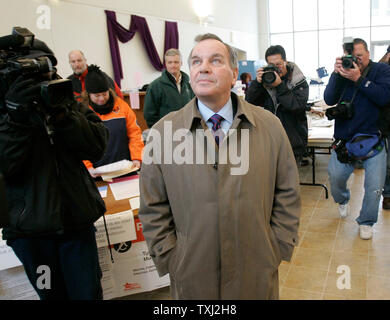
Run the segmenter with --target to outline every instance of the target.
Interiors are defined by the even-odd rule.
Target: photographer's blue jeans
[[[389,138],[388,141],[388,145],[387,160],[386,177],[384,186],[383,193],[382,192],[383,197],[390,197],[390,151]]]
[[[359,217],[356,220],[359,225],[367,225],[371,226],[377,222],[379,205],[385,178],[386,170],[386,162],[387,154],[384,148],[383,150],[374,157],[368,159],[363,161],[363,166],[365,171],[364,188],[364,195],[363,202]],[[336,203],[341,204],[345,204],[349,202],[350,198],[350,192],[347,186],[347,182],[354,169],[354,165],[339,162],[336,153],[332,150],[328,167],[328,171],[331,188],[331,193]]]
[[[7,244],[13,249],[16,255],[21,261],[23,265],[30,282],[38,294],[41,300],[101,300],[103,297],[102,293],[101,280],[102,274],[99,263],[95,234],[95,229],[93,225],[91,227],[59,236],[49,236],[37,238],[20,238],[7,240]],[[37,272],[40,266],[46,266],[49,268],[48,279],[50,284],[50,288],[40,288],[39,283],[43,272]]]

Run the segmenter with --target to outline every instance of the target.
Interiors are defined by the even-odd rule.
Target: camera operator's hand
[[[257,68],[256,77],[257,82],[262,83],[262,77],[264,73],[263,68],[259,68],[258,70]]]
[[[35,81],[34,79],[29,79],[25,80],[23,76],[19,76],[12,84],[7,92],[5,96],[5,101],[8,113],[12,120],[16,122],[27,122],[31,112],[31,104],[35,98],[39,95],[40,91],[40,84],[33,85]]]
[[[354,68],[350,68],[346,69],[342,67],[341,68],[339,72],[341,76],[350,80],[354,82],[357,82],[361,76],[361,72],[358,66],[354,61],[353,64]]]
[[[336,60],[334,67],[334,72],[336,73],[340,73],[340,69],[342,68],[342,59],[341,57],[337,57]]]

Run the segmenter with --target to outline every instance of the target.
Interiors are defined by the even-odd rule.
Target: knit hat
[[[106,76],[104,74],[97,65],[91,65],[89,66],[88,67],[88,72],[85,78],[85,88],[88,93],[98,93],[105,92],[109,90],[109,88]]]

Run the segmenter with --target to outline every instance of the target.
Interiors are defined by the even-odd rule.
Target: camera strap
[[[365,69],[361,75],[362,78],[366,77],[368,74],[371,68],[371,63],[372,65],[371,59],[368,65]],[[341,102],[347,87],[348,83],[344,86],[344,87],[343,91],[337,104],[339,104]],[[354,93],[350,102],[352,104],[357,93],[359,89],[359,87],[356,87]]]

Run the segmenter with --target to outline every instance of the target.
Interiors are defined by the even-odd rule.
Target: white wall
[[[72,72],[68,62],[67,53],[73,49],[80,49],[85,53],[88,63],[95,63],[101,66],[109,75],[113,76],[113,72],[109,47],[106,22],[105,9],[112,10],[117,13],[117,20],[128,29],[131,13],[145,17],[148,23],[156,48],[162,60],[164,45],[164,20],[177,21],[179,33],[179,48],[183,55],[183,70],[188,72],[186,61],[189,53],[193,46],[195,35],[207,32],[215,33],[228,43],[247,52],[247,59],[257,59],[259,55],[258,45],[259,41],[257,12],[258,2],[264,0],[247,0],[243,1],[229,0],[208,0],[211,4],[211,13],[215,18],[214,23],[206,27],[201,27],[192,6],[192,0],[81,0],[1,0],[0,8],[2,13],[2,18],[0,22],[0,35],[9,35],[13,26],[23,26],[28,28],[40,39],[46,42],[50,48],[54,51],[59,62],[57,67],[60,75],[67,76]],[[123,69],[125,77],[122,81],[122,89],[132,88],[136,86],[136,76],[141,77],[142,84],[148,83],[161,74],[151,66],[138,33],[132,40],[125,44],[119,43]],[[36,12],[41,5],[46,5],[51,9],[50,30],[42,30],[37,27],[37,20],[43,15]]]

